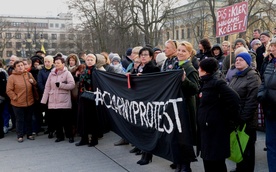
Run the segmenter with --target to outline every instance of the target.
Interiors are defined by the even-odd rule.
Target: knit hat
[[[213,74],[217,71],[219,67],[219,63],[218,62],[215,58],[211,57],[204,59],[199,63],[199,67],[203,70],[209,74]]]
[[[236,56],[236,58],[239,57],[243,58],[250,67],[252,59],[250,55],[250,54],[246,52],[243,52],[239,54]]]
[[[116,54],[115,54],[112,59],[111,62],[118,61],[120,64],[121,58]]]
[[[126,56],[130,56],[132,53],[132,48],[128,48],[126,52]]]
[[[260,40],[258,39],[256,39],[252,41],[250,45],[252,47],[256,44],[260,44],[261,45],[262,44]]]
[[[234,48],[238,42],[240,42],[245,46],[243,47],[247,47],[246,42],[244,39],[240,38],[236,39],[234,43]]]
[[[260,36],[263,35],[264,35],[270,38],[270,36],[269,31],[265,31],[261,33]]]
[[[156,47],[154,49],[153,47],[153,52],[158,51],[162,52],[162,50],[160,48]]]

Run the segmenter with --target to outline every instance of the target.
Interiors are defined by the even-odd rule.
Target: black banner
[[[130,75],[130,84],[131,88],[128,88],[128,80],[127,76],[118,74],[99,71],[93,71],[93,84],[95,88],[96,100],[96,105],[106,108],[105,112],[109,112],[101,115],[107,115],[111,125],[111,130],[127,140],[143,151],[150,152],[156,155],[171,161],[176,162],[189,159],[189,160],[193,159],[192,143],[190,125],[184,101],[185,101],[180,88],[181,86],[181,79],[183,74],[183,70],[178,70],[174,71],[162,72],[157,73],[143,74],[140,76]]]

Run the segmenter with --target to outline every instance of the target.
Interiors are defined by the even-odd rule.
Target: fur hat
[[[121,58],[116,54],[115,54],[112,59],[111,62],[116,61],[118,61],[120,63],[121,62]]]
[[[167,58],[165,54],[166,53],[160,53],[156,56],[156,60],[157,66],[162,66],[163,63]]]
[[[261,45],[262,44],[260,40],[258,39],[256,39],[252,41],[250,45],[252,47],[256,44],[260,44]]]
[[[203,70],[209,74],[213,74],[217,71],[219,67],[219,63],[218,62],[215,58],[211,57],[204,59],[199,63],[199,67]]]
[[[246,52],[243,52],[239,54],[236,56],[236,58],[239,57],[243,58],[250,67],[252,59],[250,55],[250,54]]]
[[[245,46],[243,47],[247,47],[246,41],[244,39],[240,38],[236,39],[234,43],[234,48],[238,42],[240,42]]]

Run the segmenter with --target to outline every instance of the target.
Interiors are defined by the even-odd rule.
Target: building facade
[[[74,35],[69,32],[73,27],[73,19],[71,14],[65,13],[61,13],[56,17],[29,17],[7,16],[0,16],[0,57],[4,58],[8,58],[12,55],[16,55],[19,57],[31,57],[37,50],[41,50],[43,46],[47,54],[54,54],[58,52],[67,53],[68,49],[73,50],[74,48],[73,43]],[[63,44],[66,43],[66,46]],[[72,44],[70,47],[70,43]]]

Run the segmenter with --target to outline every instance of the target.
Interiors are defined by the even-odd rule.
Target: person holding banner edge
[[[182,80],[182,84],[181,88],[184,96],[186,105],[188,109],[188,114],[190,121],[192,133],[192,137],[194,145],[196,145],[196,96],[199,90],[199,77],[198,72],[193,66],[191,59],[195,56],[196,52],[193,48],[193,47],[190,42],[184,41],[178,44],[177,53],[178,64],[176,68],[174,69],[182,69],[184,70],[184,74]],[[192,171],[190,165],[191,161],[188,161],[183,159],[181,162],[176,162],[177,166],[175,172],[190,172]],[[187,154],[187,150],[181,149],[182,150],[181,155]],[[194,153],[193,147],[191,146],[189,151]],[[195,159],[191,156],[191,160]]]
[[[137,74],[136,72],[137,76],[143,75],[141,74],[146,73],[159,72],[160,70],[158,67],[157,68],[153,62],[153,56],[154,54],[152,49],[148,47],[142,47],[144,48],[140,49],[139,54],[138,53],[141,62],[140,64],[135,71],[139,72]],[[137,164],[144,165],[149,164],[147,163],[152,162],[152,154],[147,152],[143,151],[141,159],[137,162]],[[134,73],[133,71],[133,74],[136,74]]]

